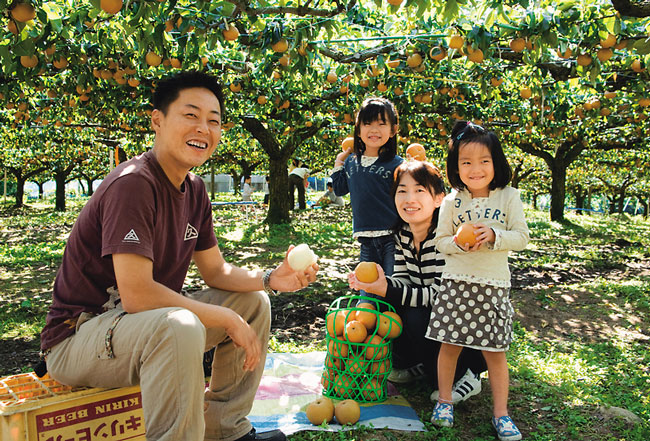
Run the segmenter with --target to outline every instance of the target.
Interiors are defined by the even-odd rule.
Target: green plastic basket
[[[323,395],[337,399],[352,399],[359,402],[380,402],[386,400],[386,388],[387,378],[391,370],[391,339],[401,333],[402,327],[400,322],[386,312],[395,313],[395,309],[388,303],[383,300],[361,296],[347,296],[336,299],[330,306],[326,315],[327,330],[326,335],[327,352],[321,382],[323,386]],[[363,303],[374,305],[374,309],[364,306]],[[365,330],[365,337],[363,333],[362,326]],[[349,323],[356,320],[354,325]],[[375,322],[373,327],[373,317]]]

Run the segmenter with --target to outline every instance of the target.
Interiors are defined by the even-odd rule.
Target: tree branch
[[[645,148],[644,140],[637,138],[631,138],[626,140],[626,142],[615,142],[598,144],[591,147],[590,146],[590,150],[600,150],[604,151],[611,150],[632,150],[641,149]]]
[[[554,161],[554,157],[548,152],[544,150],[537,148],[533,144],[529,143],[520,143],[518,146],[523,152],[528,153],[534,156],[540,157],[542,159],[551,167]]]
[[[307,6],[311,2],[308,2],[303,6],[292,7],[288,6],[266,7],[256,8],[249,6],[249,0],[227,0],[231,3],[235,5],[237,9],[251,16],[270,15],[275,15],[290,14],[300,16],[333,17],[355,6],[357,0],[351,0],[348,5],[342,3],[337,1],[337,6],[333,9],[321,9]]]
[[[650,16],[650,0],[639,0],[635,1],[625,0],[612,0],[611,2],[613,6],[622,16],[637,17],[645,17]]]
[[[397,49],[397,45],[394,43],[373,48],[351,54],[346,54],[324,47],[318,48],[321,54],[330,58],[337,62],[346,64],[359,62],[376,57],[381,54],[385,54]]]
[[[325,127],[329,126],[330,122],[329,120],[323,120],[320,125],[313,125],[310,127],[302,127],[296,130],[291,137],[293,142],[298,146],[299,145],[306,140],[312,137],[321,129]]]
[[[261,122],[257,117],[250,115],[242,115],[243,127],[252,134],[254,138],[258,140],[264,150],[269,156],[272,159],[280,156],[281,147],[275,138],[271,133]]]

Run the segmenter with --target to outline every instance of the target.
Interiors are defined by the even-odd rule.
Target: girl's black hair
[[[426,188],[432,196],[445,193],[445,186],[441,172],[432,163],[413,160],[403,162],[395,169],[395,173],[393,185],[391,192],[392,197],[394,201],[398,189],[399,183],[404,175],[410,175],[420,185]],[[438,222],[439,212],[439,208],[435,208],[428,230],[428,234],[431,234],[436,228]],[[405,223],[399,216],[393,230],[396,234]]]
[[[387,99],[379,97],[372,97],[364,100],[357,114],[354,133],[354,151],[359,161],[366,149],[365,143],[360,139],[360,128],[361,124],[368,124],[378,120],[390,123],[391,128],[397,128],[398,120],[398,115],[393,103]],[[397,139],[396,132],[379,150],[378,161],[388,161],[394,158],[397,153]]]
[[[460,178],[458,166],[459,150],[462,145],[474,142],[485,145],[491,154],[494,170],[494,177],[489,186],[490,190],[506,187],[512,178],[512,170],[504,153],[501,143],[495,134],[474,123],[463,121],[458,121],[452,129],[446,164],[447,179],[452,187],[458,190],[462,190],[466,187]]]

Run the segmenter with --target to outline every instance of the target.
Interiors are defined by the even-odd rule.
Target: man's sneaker
[[[454,422],[453,409],[453,405],[446,403],[437,402],[433,410],[431,418],[431,422],[435,425],[442,427],[452,427]]]
[[[254,428],[248,433],[235,441],[286,441],[286,437],[284,433],[279,430],[267,431],[269,432],[256,433]]]
[[[464,376],[459,379],[454,385],[452,391],[452,400],[453,404],[457,404],[481,392],[482,388],[480,377],[476,376],[469,368]],[[433,402],[437,402],[439,397],[439,390],[434,390],[429,399]]]
[[[503,416],[498,418],[492,417],[492,425],[496,430],[500,441],[517,441],[522,439],[522,436],[519,430],[509,416]]]
[[[395,384],[404,384],[425,378],[424,368],[423,364],[419,364],[409,368],[403,369],[392,369],[387,379],[391,382]]]

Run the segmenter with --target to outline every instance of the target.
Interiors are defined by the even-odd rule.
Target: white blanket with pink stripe
[[[258,432],[280,429],[287,435],[303,430],[321,430],[338,431],[344,429],[340,424],[331,424],[326,428],[312,425],[308,420],[305,413],[306,406],[320,395],[322,391],[320,380],[326,352],[314,352],[310,353],[268,353],[264,372],[249,419]],[[374,404],[361,404],[361,416],[358,425],[376,428],[383,428],[406,431],[425,431],[424,426],[413,409],[392,384],[388,383],[387,399],[383,402]]]

